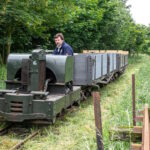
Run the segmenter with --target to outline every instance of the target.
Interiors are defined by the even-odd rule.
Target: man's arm
[[[66,55],[73,55],[72,50],[71,49],[67,49],[66,51]]]
[[[73,49],[69,46],[67,46],[65,50],[65,55],[73,55]]]
[[[57,49],[55,49],[52,54],[56,55],[57,53]]]

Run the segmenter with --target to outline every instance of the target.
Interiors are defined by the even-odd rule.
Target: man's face
[[[57,47],[61,46],[63,42],[63,40],[59,37],[57,38],[54,39],[54,40]]]

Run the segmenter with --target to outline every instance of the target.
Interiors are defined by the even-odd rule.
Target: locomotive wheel
[[[78,100],[73,104],[76,106],[80,106],[80,100]]]

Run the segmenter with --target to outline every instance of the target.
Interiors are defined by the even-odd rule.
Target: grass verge
[[[6,73],[6,69],[4,65],[2,65],[4,66],[0,65],[0,89],[4,89],[5,87]]]
[[[134,72],[136,76],[136,109],[142,108],[144,103],[150,103],[150,59],[149,55],[140,55],[141,56],[130,59],[129,60],[129,65],[125,73],[119,78],[115,82],[111,83],[100,90],[101,98],[102,116],[103,124],[103,128],[104,146],[106,150],[128,150],[130,147],[130,143],[126,142],[111,142],[109,139],[109,132],[108,132],[111,127],[124,126],[132,126],[132,103],[131,76]],[[73,111],[69,111],[62,117],[57,120],[55,125],[46,127],[42,135],[40,135],[34,139],[26,143],[24,147],[25,150],[65,150],[63,149],[72,150],[96,150],[96,142],[95,129],[94,118],[93,103],[92,98],[88,98],[87,100],[81,103],[80,107],[73,107]],[[8,148],[9,142],[5,142],[9,139],[0,137],[0,143],[3,149]],[[18,139],[16,136],[12,136],[11,139],[12,140]],[[7,143],[7,145],[4,144]]]

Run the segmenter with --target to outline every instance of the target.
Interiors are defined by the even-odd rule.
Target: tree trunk
[[[2,65],[3,64],[2,55],[0,53],[0,65]]]
[[[12,41],[10,40],[12,40],[11,36],[12,38],[12,33],[13,31],[11,27],[12,26],[9,26],[7,32],[7,39],[5,47],[5,55],[4,62],[7,63],[7,58],[10,53],[11,45]]]
[[[6,8],[9,1],[10,0],[6,0],[3,2],[2,9],[3,14],[4,13]]]
[[[1,55],[3,62],[4,63],[8,62],[7,61],[7,58],[10,52],[11,44],[11,38],[13,30],[10,24],[9,26],[8,24],[6,32],[6,37],[7,39],[4,45],[3,51]],[[2,5],[2,12],[4,15],[6,10],[7,4],[8,4],[10,0],[4,0],[3,4]]]

